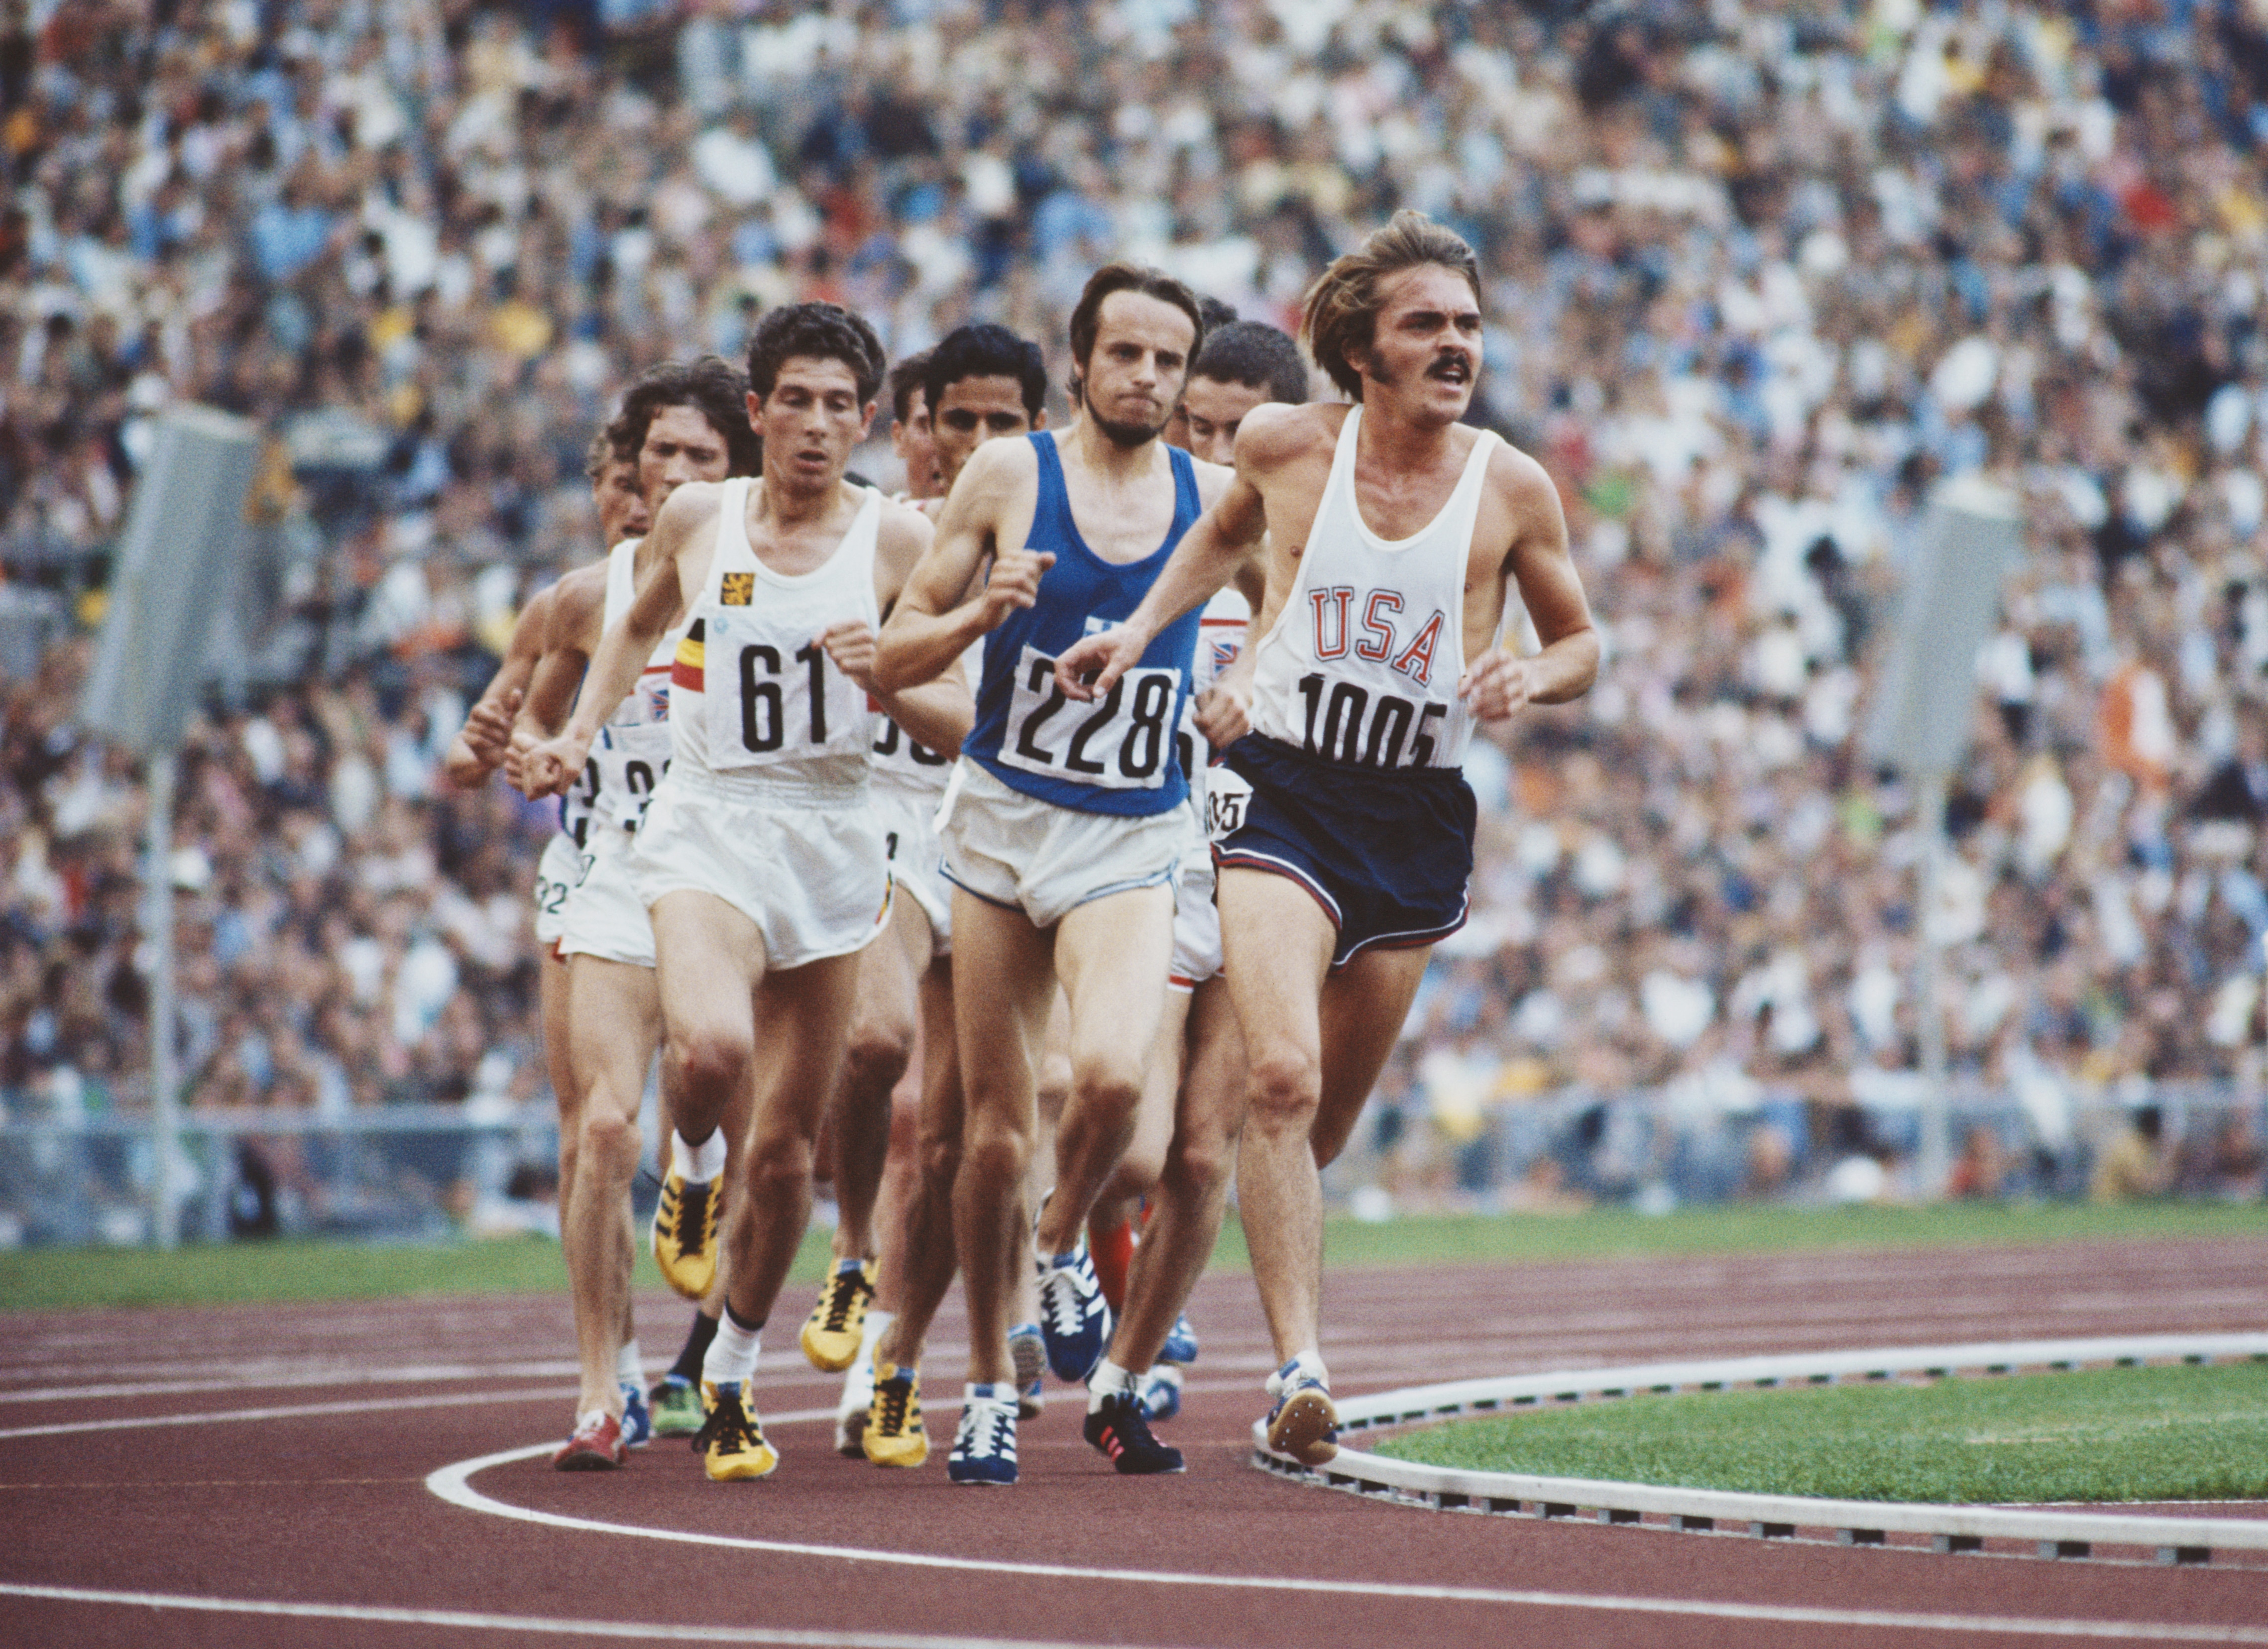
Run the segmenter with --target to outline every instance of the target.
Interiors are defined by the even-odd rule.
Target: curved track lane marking
[[[573,1396],[572,1388],[553,1387],[501,1392],[491,1391],[330,1402],[61,1423],[0,1429],[0,1440],[85,1432],[259,1421],[391,1410],[432,1409],[482,1403],[558,1399],[563,1395]]]
[[[733,1644],[841,1649],[1083,1649],[1080,1645],[1021,1640],[936,1636],[611,1622],[502,1615],[469,1611],[207,1598],[192,1595],[0,1583],[0,1594],[33,1600],[191,1611],[657,1641]]]
[[[568,1530],[784,1555],[920,1568],[1124,1584],[1267,1591],[1829,1626],[1990,1635],[2016,1635],[2116,1641],[2268,1645],[2268,1627],[1930,1614],[1416,1584],[1193,1573],[959,1557],[622,1525],[517,1506],[490,1498],[469,1486],[478,1473],[549,1453],[556,1446],[548,1442],[452,1463],[428,1475],[425,1486],[440,1499],[468,1511]]]

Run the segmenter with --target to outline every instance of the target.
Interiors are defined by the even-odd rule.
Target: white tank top
[[[1409,538],[1389,542],[1373,534],[1360,519],[1353,482],[1361,408],[1347,415],[1292,591],[1273,628],[1259,641],[1251,719],[1254,731],[1329,761],[1372,769],[1459,768],[1471,732],[1470,716],[1456,690],[1466,664],[1462,646],[1463,585],[1495,434],[1481,431],[1457,486],[1432,521]]]
[[[632,690],[605,723],[591,750],[586,772],[597,775],[592,814],[593,825],[615,824],[632,831],[642,820],[649,798],[673,756],[674,735],[669,721],[672,666],[688,624],[681,623],[669,630],[653,652]],[[627,612],[636,594],[635,558],[642,539],[629,539],[608,554],[602,627],[611,629]]]
[[[1198,821],[1213,835],[1213,802],[1226,771],[1210,766],[1216,754],[1197,727],[1196,709],[1197,702],[1237,659],[1245,644],[1251,617],[1250,607],[1241,593],[1231,585],[1214,593],[1202,611],[1192,665],[1190,690],[1185,700],[1180,735],[1184,769],[1189,775],[1191,806]],[[1230,775],[1227,782],[1233,790],[1248,789],[1240,777]]]
[[[856,619],[879,629],[873,570],[883,495],[871,489],[834,555],[812,572],[788,576],[762,565],[748,543],[745,523],[751,482],[740,477],[722,483],[712,563],[673,669],[674,762],[688,780],[752,799],[820,799],[865,793],[878,718],[865,690],[836,667],[816,639],[828,626]]]

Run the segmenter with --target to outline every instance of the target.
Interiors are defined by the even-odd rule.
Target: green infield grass
[[[1334,1266],[1460,1263],[1528,1264],[1574,1260],[1958,1245],[1982,1246],[2137,1239],[2268,1237],[2268,1206],[2159,1204],[2099,1207],[2083,1204],[1956,1204],[1917,1208],[1794,1209],[1750,1204],[1694,1208],[1656,1218],[1611,1208],[1565,1216],[1412,1215],[1377,1225],[1336,1218],[1326,1225],[1327,1263]],[[181,1248],[170,1253],[140,1249],[28,1249],[0,1253],[0,1308],[25,1309],[564,1291],[565,1274],[557,1243],[536,1238],[374,1247],[312,1239]],[[807,1235],[791,1276],[797,1286],[816,1284],[826,1264],[826,1233]],[[1242,1270],[1248,1263],[1241,1232],[1232,1213],[1213,1258],[1215,1269]],[[641,1240],[636,1286],[661,1286]]]
[[[1385,1439],[1378,1454],[1445,1466],[1740,1491],[1858,1499],[1984,1505],[2268,1498],[2268,1363],[2221,1366],[2119,1368],[1989,1378],[1950,1378],[1920,1385],[1845,1386],[1634,1397],[1454,1423]]]

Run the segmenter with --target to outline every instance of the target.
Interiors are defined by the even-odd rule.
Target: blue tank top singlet
[[[1187,690],[1201,615],[1195,609],[1160,632],[1108,696],[1088,704],[1069,701],[1053,685],[1056,658],[1082,637],[1112,629],[1132,614],[1202,509],[1193,465],[1186,453],[1167,447],[1176,490],[1174,518],[1160,549],[1139,561],[1122,564],[1103,561],[1085,543],[1073,520],[1055,437],[1037,431],[1030,436],[1039,466],[1036,506],[1026,548],[1057,557],[1041,579],[1035,605],[1014,612],[986,638],[974,725],[962,750],[1005,784],[1039,799],[1082,812],[1126,816],[1153,816],[1182,805],[1189,787],[1174,739]]]

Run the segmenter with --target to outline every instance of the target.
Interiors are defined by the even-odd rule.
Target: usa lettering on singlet
[[[673,762],[731,789],[756,793],[786,785],[864,791],[879,718],[865,689],[838,669],[817,639],[830,626],[858,618],[879,629],[873,568],[883,496],[871,488],[838,548],[823,565],[799,576],[779,573],[759,562],[746,535],[746,512],[751,482],[742,477],[723,482],[712,563],[671,671]]]
[[[1292,590],[1274,626],[1258,642],[1250,721],[1255,732],[1328,761],[1374,769],[1460,768],[1472,731],[1470,714],[1456,691],[1464,671],[1462,605],[1465,574],[1496,435],[1483,431],[1451,497],[1431,523],[1406,539],[1388,542],[1370,531],[1360,517],[1354,491],[1354,459],[1362,409],[1351,409],[1339,433],[1333,464]]]
[[[1034,521],[1024,548],[1057,556],[1042,578],[1035,605],[1012,612],[986,639],[974,726],[963,750],[1010,787],[1043,800],[1082,812],[1150,817],[1182,805],[1189,790],[1176,737],[1198,629],[1194,611],[1159,633],[1139,660],[1100,702],[1071,703],[1054,684],[1057,656],[1085,636],[1103,632],[1129,617],[1202,509],[1189,454],[1167,448],[1175,483],[1175,511],[1160,548],[1134,563],[1107,563],[1086,546],[1072,519],[1055,438],[1044,431],[1030,435],[1040,469]]]
[[[603,725],[588,757],[585,776],[593,787],[592,823],[635,830],[661,777],[667,771],[674,749],[674,732],[670,725],[671,675],[676,652],[688,626],[681,624],[667,633],[651,656],[631,691]],[[601,627],[611,629],[628,609],[635,594],[635,558],[642,540],[630,539],[609,553]]]

